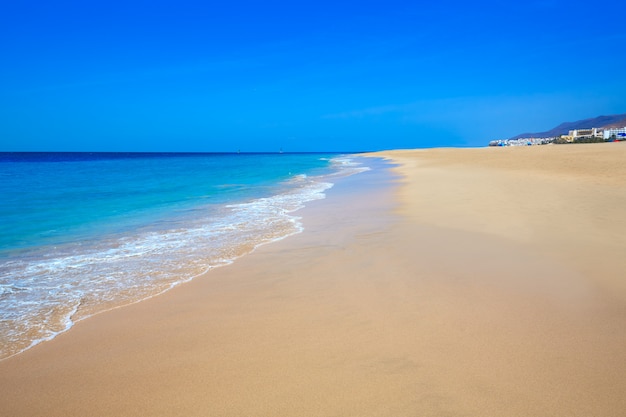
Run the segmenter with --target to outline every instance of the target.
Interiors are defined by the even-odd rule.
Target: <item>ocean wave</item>
[[[282,185],[283,191],[275,195],[218,207],[197,207],[186,217],[173,219],[122,234],[109,235],[88,241],[80,241],[23,254],[0,263],[0,359],[10,357],[71,328],[74,323],[98,313],[153,297],[194,278],[214,268],[229,264],[261,245],[276,241],[302,231],[301,219],[293,214],[308,202],[325,198],[325,192],[333,186],[332,179],[340,176],[351,175],[369,169],[347,158],[337,158],[330,160],[335,172],[321,176],[295,175]]]

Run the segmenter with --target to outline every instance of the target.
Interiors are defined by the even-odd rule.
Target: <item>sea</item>
[[[296,212],[308,202],[321,199],[339,178],[368,170],[366,159],[331,153],[236,153],[0,153],[0,360],[10,357],[68,330],[77,322],[98,313],[153,297],[218,267],[227,265],[261,245],[279,240],[304,230]]]

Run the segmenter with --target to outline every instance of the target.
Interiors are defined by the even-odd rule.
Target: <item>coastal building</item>
[[[490,141],[488,146],[520,146],[543,145],[551,143],[556,139],[554,137],[544,138],[536,138],[531,138],[506,139],[497,140]]]
[[[567,135],[561,135],[560,139],[569,142],[573,142],[578,139],[589,138],[603,138],[603,128],[589,128],[587,129],[580,129],[570,130]]]
[[[594,128],[591,128],[587,129],[582,129],[570,130],[568,134],[569,135],[563,135],[569,137],[570,137],[574,139],[576,138],[589,137],[602,137],[602,129]]]
[[[621,128],[617,128],[605,129],[603,132],[603,137],[605,140],[609,140],[612,138],[614,138],[618,140],[626,140],[626,126]]]
[[[568,134],[557,137],[551,137],[537,138],[531,137],[527,138],[507,139],[494,140],[489,142],[489,146],[518,146],[541,145],[554,143],[595,142],[614,139],[617,140],[626,140],[626,126],[621,128],[611,128],[607,129],[601,128],[593,128],[569,130]]]

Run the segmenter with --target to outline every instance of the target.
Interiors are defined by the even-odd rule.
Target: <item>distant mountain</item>
[[[626,126],[626,114],[617,114],[619,115],[602,116],[571,122],[565,122],[548,131],[533,133],[526,133],[520,134],[509,139],[528,138],[533,137],[538,138],[559,136],[563,134],[567,134],[569,130],[589,128],[603,128],[622,127]]]
[[[621,128],[626,127],[626,118],[623,119],[618,121],[607,125],[602,126],[602,128],[606,129],[615,128]]]

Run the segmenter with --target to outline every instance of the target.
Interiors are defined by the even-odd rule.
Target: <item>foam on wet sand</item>
[[[265,246],[229,265],[155,298],[85,320],[63,335],[0,363],[0,415],[86,415],[353,416],[504,416],[621,416],[626,406],[626,259],[623,254],[626,243],[626,143],[516,148],[415,150],[382,153],[397,163],[395,178],[380,168],[338,181],[325,199],[309,204],[301,213],[305,232]]]

